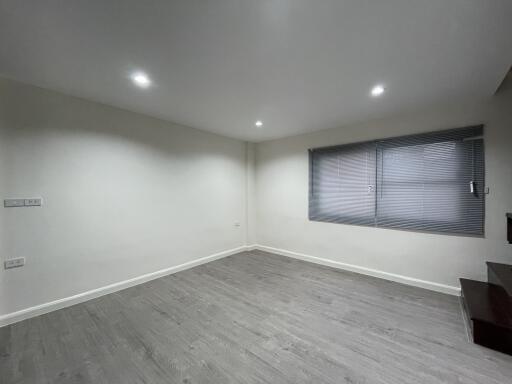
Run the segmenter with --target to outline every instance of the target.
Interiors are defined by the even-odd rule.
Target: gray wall
[[[152,118],[2,79],[0,86],[0,197],[44,197],[44,205],[40,208],[0,208],[1,241],[0,246],[1,260],[21,256],[26,257],[26,267],[6,271],[0,267],[0,315],[59,299],[245,245],[246,205],[246,150],[243,142],[164,122]],[[241,227],[235,227],[234,222],[241,222]]]
[[[512,93],[508,92],[490,100],[472,104],[446,106],[396,117],[257,144],[256,155],[256,188],[253,196],[256,212],[256,241],[261,245],[321,258],[386,273],[458,288],[458,277],[485,279],[485,260],[494,260],[512,263],[512,246],[506,243],[505,213],[512,210]],[[471,125],[485,122],[486,177],[491,193],[486,198],[486,238],[462,237],[308,221],[308,148],[346,143]]]

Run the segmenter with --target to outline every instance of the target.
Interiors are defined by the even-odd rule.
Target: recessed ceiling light
[[[256,121],[255,125],[258,127],[262,127],[263,125],[262,121],[258,121],[260,120]]]
[[[131,78],[135,85],[136,85],[142,88],[146,88],[150,86],[151,84],[151,80],[148,76],[148,75],[143,72],[138,71],[140,72],[136,72],[132,73]]]
[[[370,94],[371,94],[372,97],[378,97],[385,93],[385,89],[383,85],[375,85],[371,90]]]

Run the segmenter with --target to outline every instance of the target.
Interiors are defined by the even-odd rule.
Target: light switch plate
[[[8,208],[9,207],[21,207],[25,206],[25,199],[5,199],[4,202],[4,207]]]
[[[5,208],[16,207],[28,207],[41,206],[42,204],[42,198],[30,198],[26,199],[5,199],[4,202],[4,206]]]
[[[13,268],[22,267],[25,263],[25,258],[23,257],[19,257],[17,258],[9,259],[4,262],[4,267],[5,269],[9,269]]]

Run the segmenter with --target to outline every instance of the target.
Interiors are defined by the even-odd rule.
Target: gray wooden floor
[[[111,384],[144,383],[386,383],[393,384],[408,383],[512,383],[512,357],[468,343],[457,298],[369,277],[340,271],[258,251],[239,254],[74,306],[0,329],[0,383],[107,383]]]

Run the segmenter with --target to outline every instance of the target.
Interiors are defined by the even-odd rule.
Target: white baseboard
[[[452,295],[460,296],[460,288],[381,271],[304,254],[257,244],[252,244],[217,253],[189,262],[179,265],[143,275],[71,296],[42,304],[0,316],[0,327],[14,323],[86,301],[168,275],[219,259],[244,251],[259,250],[277,254],[318,264],[358,273],[427,289]]]
[[[387,280],[405,284],[451,295],[460,296],[460,287],[446,285],[405,276],[359,266],[336,261],[286,250],[262,245],[253,245],[252,249],[260,250],[310,262],[349,271],[371,276]]]
[[[49,302],[10,313],[0,316],[0,327],[4,326],[53,311],[83,302],[111,293],[131,287],[152,280],[184,270],[222,258],[247,250],[248,246],[243,246],[214,254],[195,260],[175,266],[154,272],[146,274],[88,291],[68,297]]]

